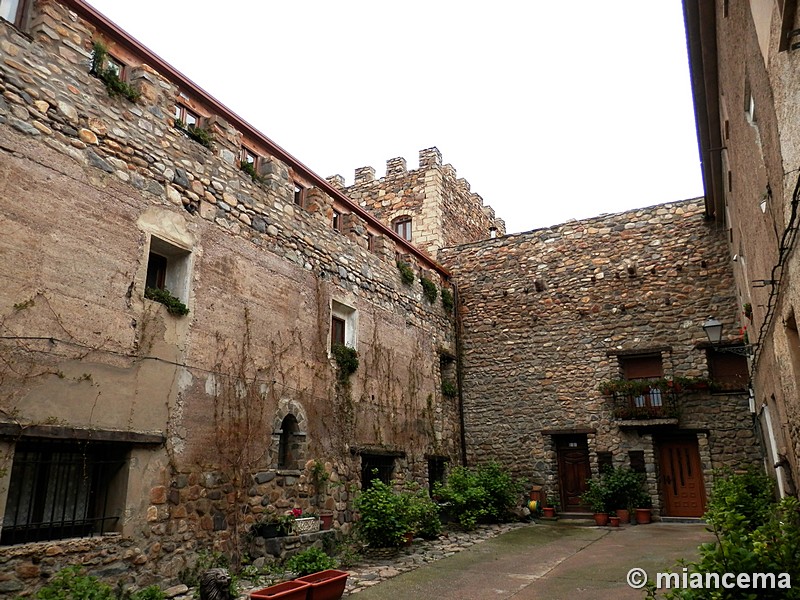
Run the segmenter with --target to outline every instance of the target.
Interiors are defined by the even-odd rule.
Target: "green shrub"
[[[441,293],[441,302],[445,311],[448,313],[452,313],[454,306],[454,298],[452,293],[449,288],[442,288]]]
[[[423,276],[419,279],[423,288],[423,293],[428,302],[432,304],[434,303],[437,297],[438,292],[435,283],[431,280]]]
[[[521,483],[515,480],[510,473],[493,462],[474,471],[463,467],[457,467],[452,470],[445,485],[436,483],[433,494],[449,506],[449,510],[455,515],[460,525],[466,529],[473,529],[479,520],[503,521],[509,519],[511,509],[515,506],[522,489]]]
[[[457,396],[458,392],[457,386],[454,382],[447,380],[443,380],[441,386],[442,393],[445,397],[449,397],[451,398]]]
[[[245,161],[240,161],[240,170],[244,172],[250,176],[251,180],[255,183],[262,183],[263,179],[256,171],[253,163]]]
[[[289,558],[286,563],[286,567],[292,572],[302,576],[317,572],[335,568],[337,562],[320,549],[312,547]]]
[[[426,490],[419,488],[419,486],[410,486],[407,490],[400,495],[406,500],[407,517],[409,525],[409,531],[428,539],[436,539],[441,532],[441,522],[439,516],[438,507],[429,496]]]
[[[410,286],[414,283],[415,279],[415,275],[413,270],[408,264],[398,261],[396,264],[401,276],[403,283]]]
[[[114,97],[118,95],[122,95],[130,101],[135,103],[140,97],[140,92],[126,82],[122,81],[114,70],[106,66],[108,54],[106,47],[96,40],[93,44],[93,52],[90,73],[100,79],[105,85],[109,96]]]
[[[156,585],[151,585],[135,592],[129,595],[129,600],[164,600],[165,597],[163,591]]]
[[[341,344],[333,344],[331,348],[331,352],[337,364],[339,372],[339,379],[346,380],[350,375],[356,371],[359,365],[358,354],[356,350],[345,345]]]
[[[585,504],[589,506],[593,513],[608,513],[610,501],[608,488],[603,478],[592,478],[588,480],[586,490],[581,496],[581,501]]]
[[[610,470],[603,474],[603,478],[607,489],[608,496],[607,500],[609,508],[613,510],[620,509],[632,509],[637,508],[642,495],[645,480],[643,474],[635,472],[628,468],[616,468]]]
[[[166,306],[169,313],[175,315],[183,316],[189,313],[188,307],[179,299],[171,294],[168,289],[163,289],[147,287],[144,294],[145,298],[158,302]]]
[[[378,479],[374,479],[369,488],[363,491],[355,500],[354,505],[360,516],[356,524],[356,529],[360,537],[371,546],[382,547],[397,547],[403,543],[404,536],[410,529],[407,499],[396,493],[386,484]]]
[[[776,504],[772,491],[771,481],[765,475],[753,471],[745,474],[721,476],[715,480],[705,518],[716,537],[716,541],[700,545],[700,560],[689,563],[681,562],[682,569],[688,569],[687,579],[691,583],[693,573],[703,578],[706,573],[773,573],[780,584],[778,574],[787,573],[793,582],[800,579],[800,504],[795,497],[786,497]],[[729,593],[717,595],[703,589],[691,589],[672,590],[663,596],[668,599],[697,600],[712,598],[800,599],[800,587],[789,589],[759,589],[750,594],[733,589]],[[648,597],[655,599],[658,595],[654,587],[650,586]]]
[[[36,598],[40,600],[114,600],[114,594],[112,588],[95,577],[84,574],[81,566],[69,566],[59,571],[48,583],[38,591]]]

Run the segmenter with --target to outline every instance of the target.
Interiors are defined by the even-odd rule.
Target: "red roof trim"
[[[276,143],[255,128],[167,62],[95,9],[81,0],[57,0],[76,12],[83,18],[114,38],[115,42],[122,44],[135,54],[140,55],[148,65],[189,93],[211,106],[218,115],[227,121],[248,138],[258,140],[272,155],[291,166],[299,174],[305,177],[367,222],[375,229],[393,240],[396,244],[428,266],[446,277],[450,276],[449,271],[427,254],[398,235],[390,228],[379,221],[370,213],[351,201],[348,197]]]

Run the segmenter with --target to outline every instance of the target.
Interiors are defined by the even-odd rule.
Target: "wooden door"
[[[663,441],[659,446],[659,461],[661,477],[661,486],[664,496],[666,516],[681,517],[701,517],[705,511],[705,490],[697,442],[695,439]]]
[[[556,441],[561,510],[567,512],[584,512],[589,509],[581,502],[580,497],[586,490],[586,483],[591,474],[587,439],[585,435],[558,435]]]

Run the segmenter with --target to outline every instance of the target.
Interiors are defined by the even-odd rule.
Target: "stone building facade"
[[[173,580],[201,548],[235,551],[247,528],[266,514],[294,508],[333,511],[336,527],[346,531],[352,521],[352,500],[366,470],[378,467],[382,476],[427,483],[430,466],[460,459],[461,435],[457,400],[442,395],[442,375],[455,352],[453,318],[440,301],[427,301],[419,280],[404,284],[395,261],[398,255],[441,290],[450,284],[446,270],[83,3],[43,0],[27,3],[16,24],[0,21],[0,198],[4,233],[0,242],[2,361],[0,368],[0,544],[0,595],[32,591],[60,567],[80,561],[98,575],[143,585]],[[102,79],[89,72],[98,51],[108,57],[94,72],[111,70],[141,95],[134,101],[109,93]],[[358,351],[358,368],[350,375],[338,361],[338,343]]]
[[[434,257],[441,248],[505,234],[505,224],[483,200],[480,195],[471,192],[470,185],[466,180],[458,177],[455,169],[449,164],[442,165],[442,154],[435,147],[419,151],[419,169],[408,170],[405,158],[395,158],[387,160],[385,177],[376,180],[374,167],[356,168],[353,186],[344,187],[344,177],[337,175],[330,178],[331,183],[341,188],[347,196],[388,224],[397,232]]]
[[[750,361],[755,408],[765,451],[765,468],[775,479],[781,495],[796,495],[800,472],[800,346],[796,313],[800,308],[800,264],[796,241],[800,195],[800,131],[797,96],[800,85],[800,18],[797,2],[684,0],[700,154],[702,159],[707,214],[729,240],[719,255],[729,261],[735,279],[738,320],[747,326],[747,340],[752,346]],[[720,319],[732,335],[739,328],[737,319]]]
[[[703,219],[703,200],[692,200],[591,219],[446,249],[439,255],[458,283],[461,315],[464,413],[468,462],[479,462],[495,457],[518,474],[545,486],[547,493],[560,499],[562,510],[584,510],[580,498],[588,476],[597,474],[602,463],[646,471],[655,513],[670,516],[701,516],[713,469],[727,467],[738,468],[759,461],[759,449],[748,404],[746,363],[736,355],[732,361],[706,344],[702,324],[710,313],[733,321],[737,312],[728,260],[724,257],[725,236]],[[664,389],[627,394],[623,380],[665,377]]]
[[[699,323],[710,313],[732,321],[736,316],[722,233],[701,220],[697,202],[669,205],[512,236],[434,147],[421,151],[419,169],[408,170],[403,159],[388,160],[386,176],[377,180],[371,167],[357,170],[355,185],[345,188],[341,177],[322,178],[80,0],[37,0],[0,2],[0,130],[0,202],[4,235],[0,242],[0,479],[0,597],[32,592],[60,567],[80,562],[98,576],[139,585],[172,582],[202,548],[241,552],[243,535],[265,515],[295,508],[332,511],[337,529],[347,532],[354,518],[352,501],[367,472],[426,485],[449,463],[495,458],[530,480],[540,479],[570,507],[589,473],[605,462],[645,469],[654,500],[664,514],[678,514],[664,493],[668,453],[687,452],[698,461],[700,499],[712,467],[748,463],[757,456],[745,395],[736,388],[721,396],[687,388],[683,394],[602,395],[597,383],[658,368],[665,379],[709,376],[709,364],[725,362],[700,344]],[[453,290],[457,312],[440,302],[443,290]],[[348,347],[357,351],[358,367],[348,370]],[[398,261],[408,265],[415,281],[405,282]],[[438,291],[433,301],[424,293],[423,278]],[[561,464],[579,476],[566,481]]]

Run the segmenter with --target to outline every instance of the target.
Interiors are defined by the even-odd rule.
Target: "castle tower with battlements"
[[[403,237],[435,257],[441,248],[485,239],[505,234],[505,222],[496,217],[492,207],[484,204],[481,196],[471,191],[468,181],[458,178],[455,168],[448,164],[442,164],[442,155],[436,147],[419,151],[419,169],[408,170],[405,159],[400,157],[387,160],[385,177],[376,180],[376,169],[368,166],[355,169],[355,184],[345,188],[343,176],[338,175],[328,178],[329,182],[340,189],[356,203],[367,209]]]

